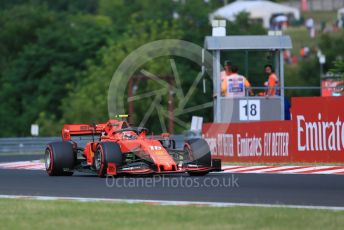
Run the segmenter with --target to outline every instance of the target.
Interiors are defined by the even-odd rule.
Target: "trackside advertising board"
[[[245,162],[344,162],[344,96],[340,97],[313,97],[293,98],[291,111],[292,115],[292,120],[288,121],[273,121],[238,123],[205,123],[202,130],[203,136],[208,143],[215,158],[220,158],[226,161]]]

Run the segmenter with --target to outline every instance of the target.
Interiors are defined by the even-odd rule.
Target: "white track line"
[[[62,200],[67,201],[90,202],[100,202],[123,203],[131,203],[129,204],[142,203],[156,205],[162,205],[183,206],[187,205],[194,206],[222,207],[253,207],[276,208],[283,208],[306,209],[328,210],[335,211],[344,211],[344,207],[336,206],[323,206],[301,205],[294,205],[272,204],[259,204],[243,203],[221,202],[208,202],[186,201],[176,201],[154,200],[128,199],[118,199],[96,198],[69,197],[38,196],[30,196],[8,195],[0,195],[0,198],[5,199],[19,199],[40,200],[47,201]]]

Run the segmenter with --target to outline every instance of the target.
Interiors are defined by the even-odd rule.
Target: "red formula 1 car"
[[[209,147],[206,141],[200,138],[194,139],[185,139],[180,136],[175,136],[164,133],[159,136],[147,136],[148,129],[139,127],[130,127],[126,121],[122,120],[110,120],[106,123],[93,125],[83,124],[68,124],[63,126],[62,133],[62,141],[50,143],[47,147],[45,153],[45,164],[47,173],[51,176],[71,176],[74,171],[89,172],[95,173],[101,177],[108,175],[143,174],[184,173],[188,173],[191,175],[204,175],[212,171],[221,171],[221,161],[216,159],[212,159]],[[81,144],[80,140],[88,139],[87,143]]]

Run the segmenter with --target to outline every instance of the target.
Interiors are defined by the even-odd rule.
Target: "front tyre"
[[[73,175],[73,171],[75,164],[75,157],[72,144],[69,142],[63,141],[61,142],[55,142],[48,144],[48,145],[45,151],[45,167],[47,172],[49,176],[69,176]]]
[[[210,149],[208,144],[204,139],[198,138],[196,139],[192,139],[185,142],[184,153],[184,154],[189,156],[189,160],[188,164],[194,164],[199,166],[200,167],[211,167],[212,164],[211,155]],[[192,172],[187,172],[192,176],[201,176],[205,175],[209,173],[209,171],[204,171],[198,172],[200,171],[196,171]]]
[[[123,157],[119,144],[112,142],[103,142],[98,145],[98,146],[94,156],[94,167],[99,177],[103,177],[107,174],[107,170],[110,164],[108,163],[113,164],[117,167],[122,165],[123,163]]]

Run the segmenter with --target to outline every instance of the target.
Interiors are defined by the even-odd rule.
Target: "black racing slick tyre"
[[[211,154],[210,149],[208,144],[204,139],[198,138],[196,139],[187,140],[185,144],[185,148],[186,148],[190,155],[190,159],[194,164],[203,165],[201,166],[211,167]]]
[[[49,176],[71,176],[73,175],[73,171],[75,164],[76,161],[75,156],[73,149],[73,145],[69,142],[63,141],[59,142],[55,142],[48,144],[48,145],[45,151],[45,164],[46,170]]]
[[[205,167],[211,167],[211,154],[210,149],[208,144],[204,139],[198,138],[196,139],[192,139],[185,142],[184,152],[188,154],[189,156],[190,161],[187,163],[191,164],[194,164]],[[208,170],[204,172],[189,172],[189,175],[194,176],[199,176],[208,174]]]
[[[124,163],[123,162],[123,157],[119,144],[112,142],[103,142],[99,144],[95,153],[94,160],[94,167],[99,177],[105,177],[107,173],[107,170],[109,166],[109,163],[114,164],[115,164],[116,168]]]

